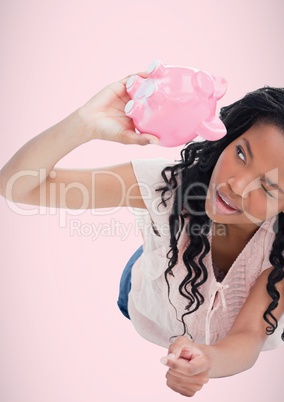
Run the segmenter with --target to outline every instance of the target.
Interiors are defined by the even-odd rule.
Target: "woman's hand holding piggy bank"
[[[135,126],[140,132],[152,134],[158,137],[160,145],[170,147],[184,144],[199,136],[211,141],[221,139],[226,133],[226,129],[223,123],[215,114],[217,101],[225,94],[227,87],[226,79],[213,77],[209,73],[188,67],[166,66],[159,61],[153,61],[147,69],[148,78],[143,78],[138,75],[131,76],[126,83],[126,89],[131,98],[125,107],[125,114],[133,119]]]

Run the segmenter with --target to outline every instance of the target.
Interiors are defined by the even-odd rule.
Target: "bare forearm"
[[[76,111],[60,122],[46,130],[42,133],[35,137],[27,143],[14,155],[2,169],[0,174],[1,184],[1,195],[5,195],[7,184],[12,176],[19,174],[19,179],[13,181],[13,192],[24,192],[28,193],[41,184],[46,178],[58,161],[71,151],[80,145],[86,142],[90,139],[84,131],[83,125],[77,111]],[[25,171],[27,174],[20,174]],[[41,173],[39,176],[39,170]]]
[[[211,362],[211,368],[209,372],[210,378],[216,378],[230,376],[246,370],[252,367],[256,361],[262,348],[263,342],[260,338],[258,341],[259,336],[257,335],[254,337],[245,333],[239,333],[226,336],[223,340],[222,340],[213,345],[199,345],[200,349],[206,354]]]
[[[130,99],[125,87],[127,78],[107,86],[72,114],[57,124],[31,140],[18,151],[3,168],[0,173],[1,195],[13,201],[36,205],[44,205],[56,207],[82,208],[82,198],[77,186],[73,186],[74,181],[79,183],[89,198],[93,193],[92,173],[90,169],[56,169],[55,174],[50,174],[58,161],[71,151],[80,145],[94,139],[117,142],[123,144],[131,144],[146,145],[158,138],[154,136],[136,133],[134,123],[124,112],[125,105]],[[61,189],[61,184],[68,194],[69,203],[61,197],[48,196],[51,190],[50,184],[57,186]],[[105,186],[101,186],[102,201],[101,205],[110,205],[105,200],[104,192]],[[129,179],[129,171],[132,180],[136,181],[132,169],[126,168],[126,175]],[[94,206],[90,203],[85,203],[90,208]],[[41,197],[46,192],[47,196]]]

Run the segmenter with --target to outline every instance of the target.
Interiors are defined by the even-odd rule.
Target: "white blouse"
[[[147,210],[136,209],[136,222],[141,232],[143,239],[143,253],[133,266],[128,306],[129,314],[132,322],[138,333],[146,339],[156,344],[168,348],[172,337],[183,334],[183,325],[180,320],[185,311],[187,301],[179,292],[178,287],[186,275],[187,271],[182,259],[183,252],[187,247],[189,240],[185,233],[179,240],[179,261],[173,270],[174,276],[168,276],[170,283],[170,304],[168,296],[168,289],[164,274],[168,264],[167,253],[169,249],[170,236],[168,219],[171,208],[172,198],[165,208],[161,203],[161,192],[154,191],[157,187],[165,185],[161,175],[163,168],[174,164],[164,159],[153,159],[151,160],[133,160],[132,164]],[[256,280],[264,270],[270,267],[269,256],[275,236],[272,228],[275,218],[265,221],[236,259],[222,282],[217,282],[212,265],[211,251],[204,257],[203,261],[208,271],[208,279],[199,289],[205,300],[197,311],[184,317],[190,335],[195,343],[212,344],[226,336],[246,300],[250,290]],[[282,317],[274,334],[269,336],[264,345],[263,350],[275,349],[284,343],[281,339],[284,325],[284,317]],[[209,241],[211,241],[212,234],[210,228]]]

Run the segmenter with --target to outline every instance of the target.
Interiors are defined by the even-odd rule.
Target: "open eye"
[[[238,145],[236,147],[236,151],[237,157],[243,161],[244,163],[246,160],[246,159],[244,151],[242,147]]]

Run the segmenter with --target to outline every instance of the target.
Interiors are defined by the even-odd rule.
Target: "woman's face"
[[[208,190],[205,207],[206,212],[211,220],[218,223],[242,225],[246,224],[247,229],[253,229],[264,221],[284,210],[284,133],[272,125],[259,123],[253,126],[228,146],[221,154],[213,171]]]

